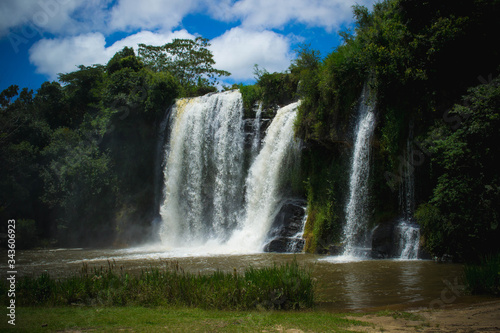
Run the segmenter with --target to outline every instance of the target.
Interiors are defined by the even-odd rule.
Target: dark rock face
[[[290,199],[283,202],[279,211],[274,220],[268,236],[269,242],[265,245],[264,250],[266,252],[301,252],[303,249],[305,240],[297,236],[302,229],[303,225],[303,221],[305,214],[305,208],[307,204],[306,200],[294,199]]]
[[[248,118],[244,120],[245,145],[245,149],[249,150],[252,146],[254,138],[256,135],[256,126],[254,118]],[[261,140],[265,137],[267,128],[268,128],[272,121],[272,119],[260,119],[259,126],[259,130],[258,134]]]
[[[419,248],[418,254],[418,258],[421,259],[428,260],[432,259],[432,257],[421,245]]]
[[[294,239],[283,237],[273,238],[265,247],[263,251],[268,252],[287,253],[291,252],[295,253],[297,252],[301,252],[305,244],[305,240],[300,238]]]
[[[390,223],[388,224],[382,224],[377,226],[374,230],[372,236],[372,258],[377,259],[382,259],[392,257],[394,245],[393,232],[394,234],[394,223]]]
[[[341,255],[343,253],[344,249],[344,247],[340,245],[330,245],[329,249],[328,250],[328,254],[334,256]]]

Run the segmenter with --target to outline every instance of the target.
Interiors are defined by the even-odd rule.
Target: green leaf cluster
[[[195,40],[187,39],[175,39],[171,42],[160,46],[156,46],[139,44],[138,56],[144,62],[145,66],[155,73],[160,72],[167,72],[174,76],[178,81],[183,89],[183,96],[192,96],[201,95],[205,93],[216,91],[216,87],[220,82],[218,81],[220,77],[229,76],[229,72],[214,68],[215,62],[213,55],[208,48],[210,45],[209,40],[198,36]]]
[[[497,240],[500,235],[500,179],[497,166],[500,155],[498,144],[500,137],[498,129],[500,125],[500,79],[496,78],[490,83],[471,88],[460,104],[456,104],[446,115],[446,122],[439,123],[432,127],[427,147],[432,154],[432,161],[436,168],[437,182],[428,203],[420,207],[417,213],[417,217],[422,226],[423,236],[428,239],[427,244],[430,251],[437,255],[452,253],[460,259],[472,260],[486,253],[500,251]]]

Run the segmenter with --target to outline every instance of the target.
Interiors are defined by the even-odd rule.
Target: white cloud
[[[144,29],[159,29],[164,31],[168,31],[178,26],[186,15],[201,9],[205,0],[144,0],[140,1],[134,0],[121,0],[112,8],[109,25],[111,29],[117,30]]]
[[[93,31],[105,28],[106,12],[106,8],[110,0],[35,0],[3,0],[0,4],[0,37],[8,34],[13,29],[20,28],[14,32],[25,38],[33,38],[31,30],[35,29],[37,33],[41,35],[46,32],[56,34],[62,34],[66,35],[71,34]]]
[[[162,45],[169,42],[175,38],[196,38],[185,30],[180,30],[175,32],[161,33],[155,33],[148,31],[143,31],[117,41],[111,45],[106,47],[106,39],[102,33],[90,33],[72,37],[53,39],[43,39],[34,44],[30,50],[30,62],[36,66],[38,73],[45,74],[52,80],[56,79],[58,73],[66,73],[76,70],[78,65],[106,64],[115,53],[126,46],[133,47],[137,50],[137,44],[142,43],[150,45]],[[289,38],[271,31],[255,31],[242,29],[237,27],[212,40],[210,49],[213,51],[216,68],[226,70],[232,73],[231,79],[238,81],[244,81],[253,79],[253,65],[257,64],[270,72],[286,70],[292,58]]]
[[[70,37],[55,39],[43,39],[34,44],[30,50],[30,62],[36,66],[38,73],[45,74],[52,80],[56,79],[58,73],[66,73],[76,70],[78,65],[106,64],[113,55],[125,46],[133,47],[137,50],[137,44],[142,43],[150,45],[162,45],[169,42],[175,38],[195,38],[185,30],[175,31],[176,32],[162,34],[145,31],[124,38],[107,47],[105,38],[102,33],[91,33]]]
[[[358,3],[364,5],[372,5],[376,0],[238,0],[222,0],[218,1],[204,0],[119,0],[115,2],[107,0],[0,0],[0,37],[4,36],[12,29],[30,25],[42,34],[46,32],[61,36],[67,36],[99,31],[106,34],[118,31],[153,30],[166,32],[180,26],[184,18],[190,14],[206,14],[216,19],[229,22],[241,22],[241,28],[259,30],[282,28],[291,23],[297,22],[312,27],[323,27],[329,31],[338,29],[341,25],[352,21],[352,5]]]
[[[356,4],[365,5],[372,5],[376,0],[311,0],[307,1],[301,0],[242,0],[232,3],[226,0],[215,4],[210,5],[210,13],[215,18],[226,21],[235,21],[240,20],[244,28],[262,29],[281,28],[290,23],[296,22],[305,24],[312,27],[322,27],[330,31],[340,28],[341,25],[352,21],[352,6]]]
[[[0,0],[0,37],[14,27],[19,28],[29,22],[43,33],[49,32],[55,35],[55,39],[41,39],[30,48],[30,62],[37,67],[37,72],[45,74],[54,80],[58,72],[67,72],[75,70],[77,65],[105,64],[115,52],[126,46],[135,46],[139,43],[159,45],[169,42],[173,38],[195,38],[184,29],[173,33],[172,29],[180,26],[187,15],[199,13],[209,15],[215,19],[242,23],[238,27],[234,27],[210,42],[218,68],[230,71],[234,80],[248,80],[253,78],[253,65],[257,64],[271,72],[285,70],[293,57],[290,51],[290,45],[296,43],[297,36],[289,32],[286,36],[270,30],[284,28],[293,23],[300,23],[310,27],[322,27],[330,31],[352,21],[352,6],[356,0],[238,0],[222,0],[218,1],[204,0],[118,0],[114,2],[110,0]],[[133,31],[152,30],[157,32],[143,31],[117,41],[112,46],[106,46],[106,36],[118,31]],[[357,0],[359,4],[370,5],[376,0]]]
[[[253,66],[256,64],[270,72],[280,72],[287,69],[292,58],[290,51],[290,42],[288,38],[284,36],[271,31],[257,31],[247,30],[237,27],[228,31],[222,35],[212,40],[210,48],[213,52],[216,63],[216,68],[226,70],[232,73],[231,79],[243,81],[253,79]]]

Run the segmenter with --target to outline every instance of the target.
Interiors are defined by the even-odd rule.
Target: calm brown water
[[[166,262],[177,261],[185,271],[207,273],[219,270],[231,272],[235,269],[241,272],[248,266],[262,267],[291,261],[295,259],[302,265],[312,270],[312,274],[317,280],[317,288],[316,297],[319,307],[335,311],[354,311],[364,309],[407,309],[428,307],[437,308],[450,304],[458,304],[474,302],[482,299],[465,295],[460,289],[463,267],[455,264],[440,264],[430,261],[371,260],[350,262],[335,262],[329,257],[306,254],[285,254],[263,253],[239,255],[215,255],[205,256],[198,254],[163,252],[152,251],[151,247],[121,250],[111,249],[96,250],[92,249],[63,249],[53,250],[19,251],[16,254],[18,276],[25,275],[38,275],[45,271],[56,277],[64,277],[78,272],[85,261],[90,267],[108,266],[108,260],[129,272],[137,273],[144,269],[163,266]],[[3,276],[7,272],[6,259],[0,265],[0,271]],[[7,258],[6,253],[2,252],[3,258]]]

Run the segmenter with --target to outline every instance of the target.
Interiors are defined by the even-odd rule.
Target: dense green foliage
[[[127,274],[110,262],[108,268],[90,269],[85,264],[79,274],[63,279],[54,279],[45,273],[37,277],[24,277],[18,281],[16,291],[20,306],[57,306],[74,304],[116,306],[131,305],[154,306],[184,306],[211,309],[244,310],[259,308],[272,309],[292,309],[311,308],[314,303],[314,284],[309,271],[299,266],[297,262],[293,262],[265,268],[247,268],[243,274],[234,273],[226,273],[219,271],[206,275],[185,273],[175,262],[165,264],[165,268],[161,269],[156,268],[144,271],[138,276]],[[7,282],[3,281],[1,289],[8,290]],[[2,292],[4,296],[8,293]]]
[[[218,79],[222,76],[227,76],[231,74],[226,71],[213,68],[214,62],[212,53],[207,49],[210,45],[207,39],[198,36],[195,40],[185,39],[174,39],[173,41],[162,46],[155,46],[139,44],[138,54],[144,62],[146,66],[154,72],[166,72],[170,73],[177,79],[184,90],[182,96],[196,96],[211,92],[216,91],[215,86],[219,83]]]
[[[235,87],[239,89],[242,95],[245,112],[245,117],[253,117],[253,110],[258,103],[260,103],[266,117],[272,117],[278,108],[286,105],[299,99],[299,70],[294,70],[283,73],[269,73],[266,69],[261,69],[255,64],[254,73],[257,84],[248,86],[241,84]],[[294,63],[289,68],[300,67]]]
[[[108,245],[114,241],[118,245],[142,241],[150,232],[149,227],[155,213],[156,176],[158,127],[166,111],[176,98],[214,90],[214,82],[208,79],[229,73],[212,68],[214,63],[206,40],[198,39],[194,41],[178,40],[164,46],[175,58],[174,63],[165,62],[164,53],[159,54],[162,61],[156,64],[151,57],[154,47],[142,45],[143,58],[136,56],[133,49],[126,47],[114,55],[106,65],[80,66],[77,71],[59,75],[59,82],[46,82],[35,92],[12,86],[0,93],[0,216],[3,221],[14,218],[18,221],[17,248],[51,245]],[[5,232],[6,224],[2,223],[0,232]]]
[[[306,251],[310,252],[327,253],[331,244],[337,245],[341,240],[341,235],[342,227],[345,222],[343,205],[344,195],[346,191],[346,185],[344,180],[348,178],[348,166],[339,157],[345,153],[345,149],[340,149],[333,151],[326,151],[321,147],[313,147],[303,152],[302,161],[302,167],[307,178],[305,182],[308,202],[308,218],[305,229],[304,236],[306,240]]]
[[[482,254],[499,251],[499,202],[498,172],[494,165],[498,152],[498,81],[488,82],[481,75],[495,78],[499,65],[500,47],[494,42],[500,23],[495,18],[500,12],[500,3],[496,1],[447,1],[387,0],[375,4],[371,12],[363,6],[354,6],[356,25],[354,32],[344,31],[340,33],[344,40],[343,44],[322,60],[306,49],[301,51],[295,65],[290,66],[290,75],[296,75],[299,83],[297,94],[302,100],[296,124],[296,135],[307,142],[309,173],[305,175],[310,213],[306,228],[310,251],[322,251],[339,240],[339,230],[344,222],[342,208],[345,204],[346,173],[335,170],[347,167],[352,143],[352,130],[356,115],[355,111],[363,85],[369,84],[376,104],[377,124],[372,150],[371,191],[373,224],[390,223],[400,214],[399,193],[405,173],[415,175],[417,204],[423,204],[415,215],[423,230],[423,244],[432,255],[450,254],[457,260],[473,259]],[[482,83],[467,94],[467,89]]]
[[[429,250],[436,253],[453,253],[463,258],[475,258],[487,252],[500,250],[497,240],[500,236],[500,178],[497,165],[500,152],[498,148],[500,137],[500,79],[498,78],[487,84],[483,84],[471,89],[460,104],[455,105],[446,115],[447,123],[442,122],[432,128],[427,144],[437,175],[437,183],[428,204],[422,205],[416,214],[421,226]]]
[[[468,291],[474,294],[488,294],[500,296],[500,255],[498,254],[495,256],[488,256],[482,259],[479,264],[470,264],[465,266],[464,271],[465,281]]]

